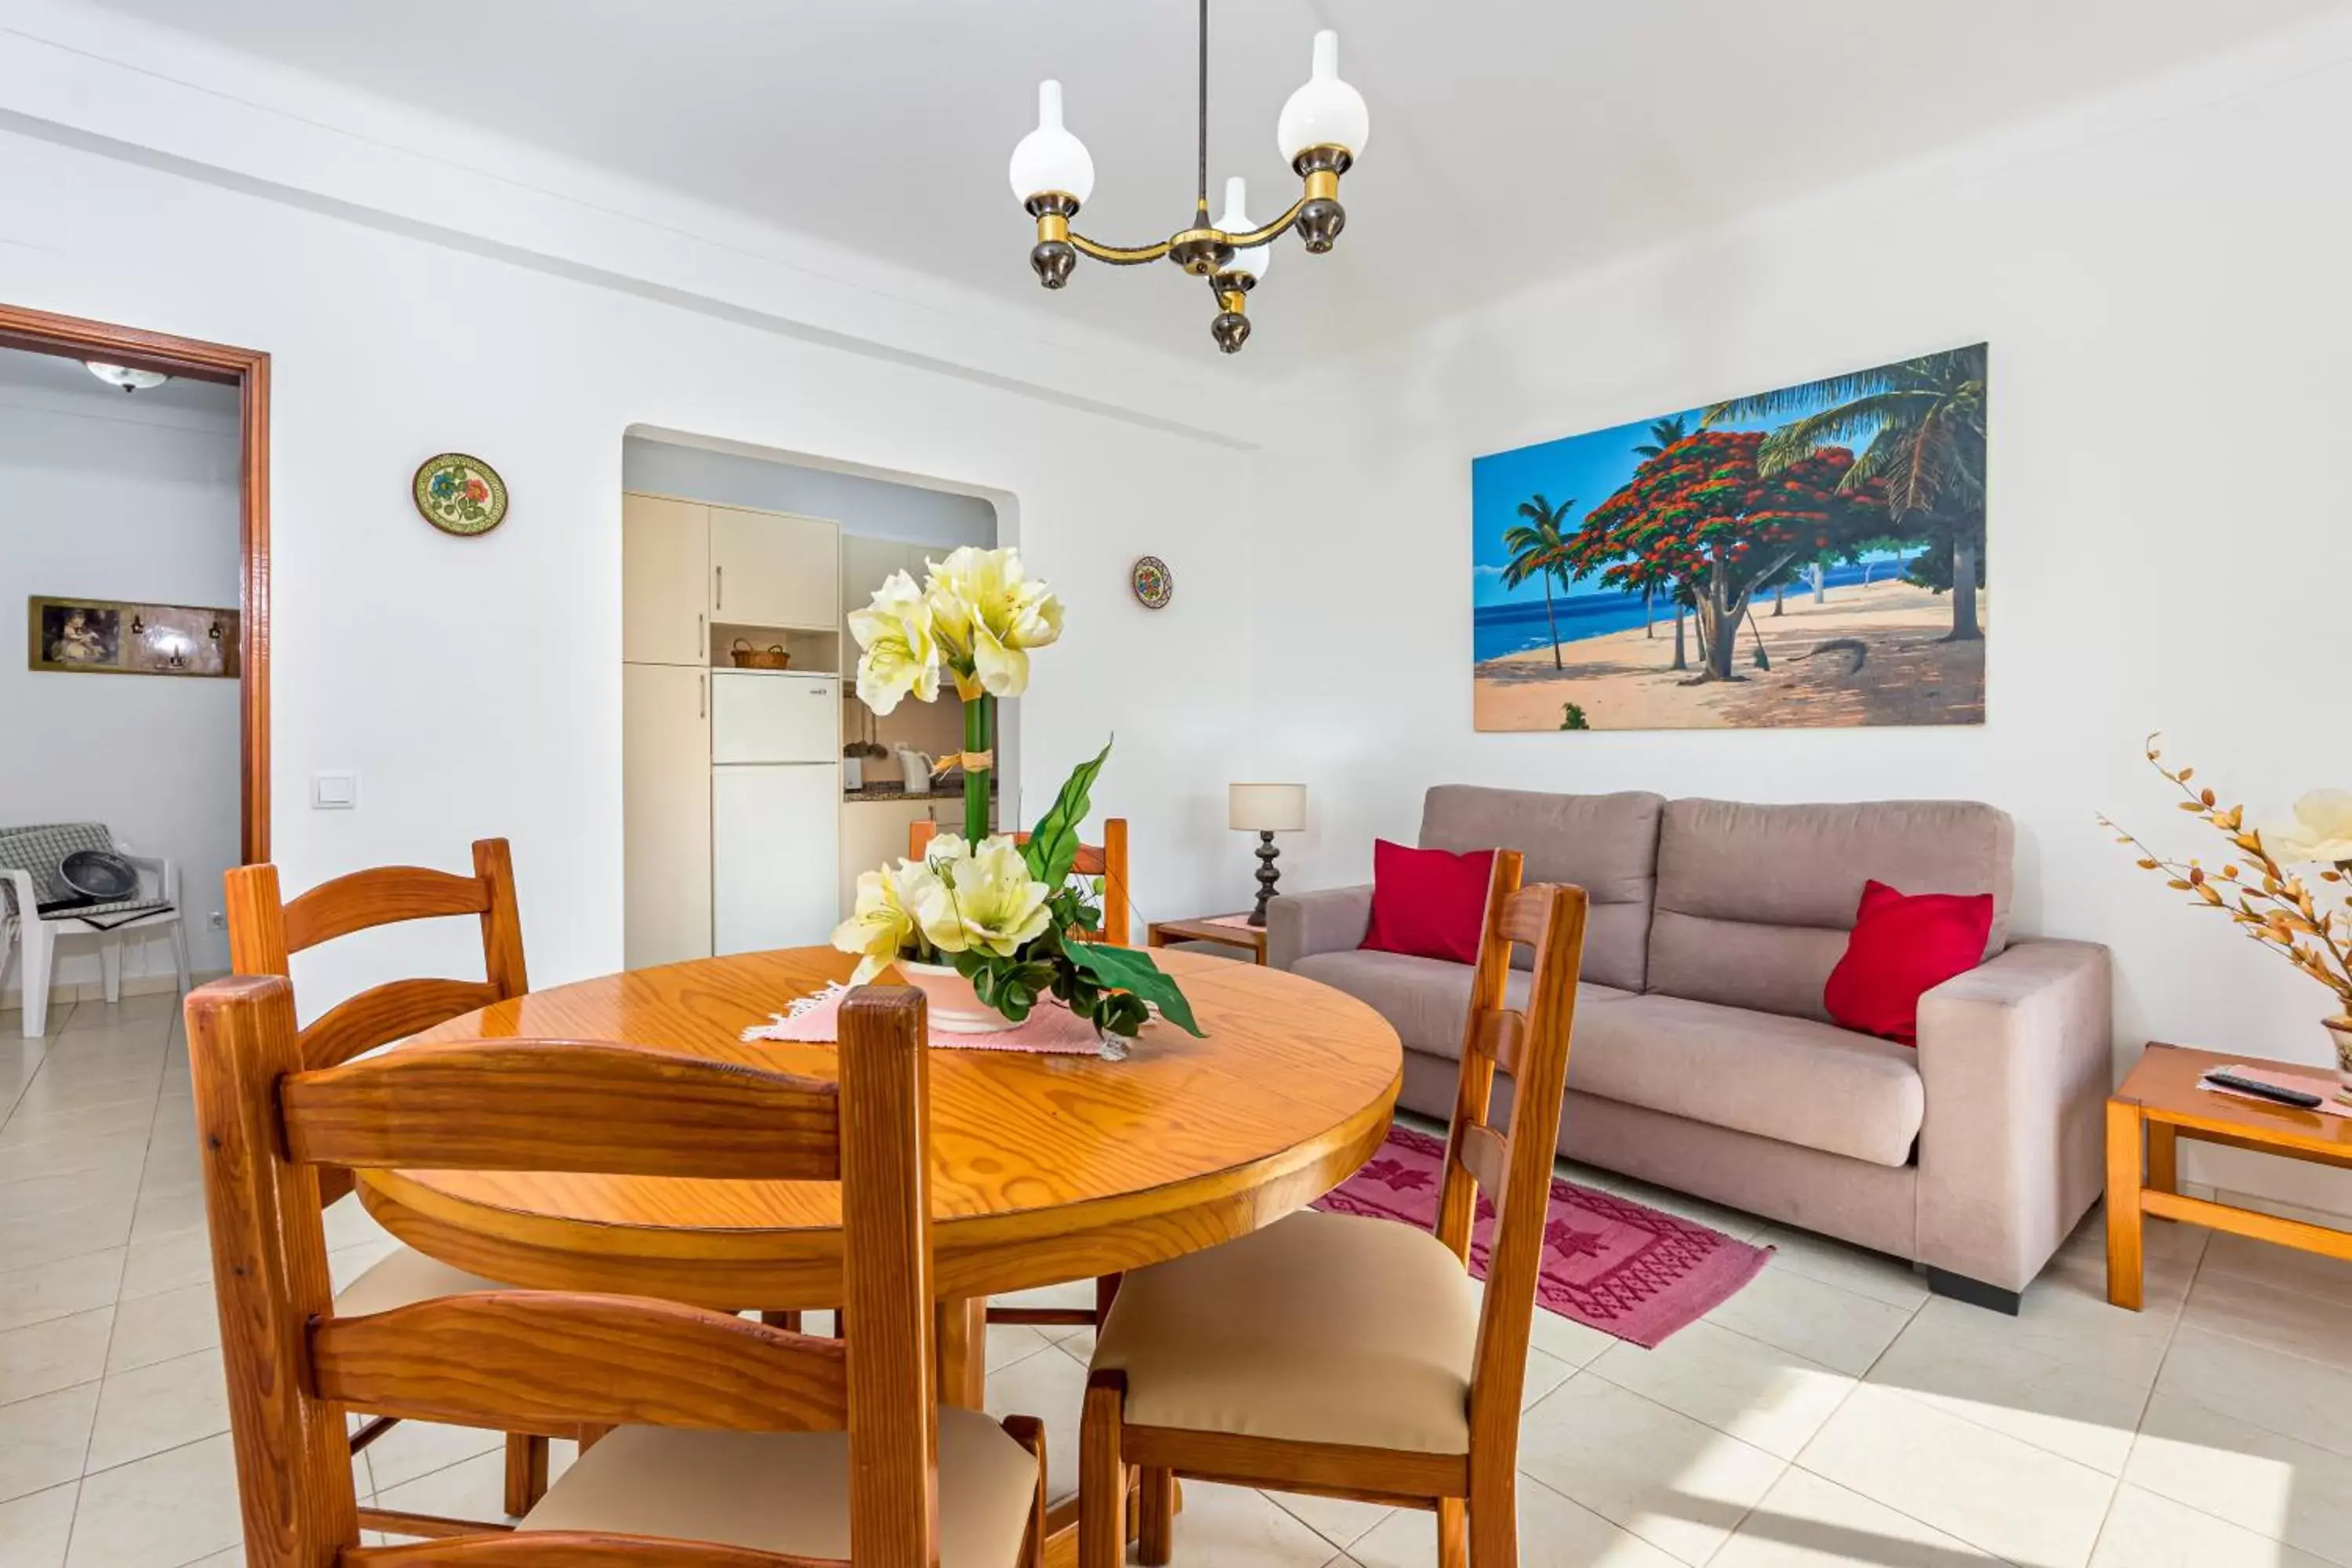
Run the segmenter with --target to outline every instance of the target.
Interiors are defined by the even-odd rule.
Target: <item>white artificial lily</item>
[[[2328,789],[2308,792],[2294,803],[2294,821],[2264,830],[2263,844],[2280,859],[2335,866],[2352,860],[2352,792]]]
[[[933,613],[923,592],[904,571],[892,574],[875,593],[868,606],[848,616],[849,627],[863,651],[857,666],[857,691],[862,701],[877,715],[887,716],[908,694],[925,703],[935,700],[939,692],[939,642],[934,631]]]
[[[848,984],[854,986],[866,984],[898,956],[918,930],[915,909],[928,902],[940,883],[937,876],[926,864],[904,860],[860,875],[853,914],[838,925],[831,936],[834,948],[861,956]]]
[[[1029,681],[1027,650],[1054,643],[1060,635],[1064,610],[1048,584],[1028,578],[1016,548],[984,550],[967,545],[951,552],[944,561],[929,563],[926,596],[933,628],[962,698],[969,700],[983,692],[1001,698],[1021,696]]]
[[[1000,835],[983,841],[968,860],[954,867],[952,891],[970,944],[985,948],[1001,957],[1012,957],[1024,942],[1044,933],[1052,920],[1047,905],[1052,890],[1045,884],[1033,879],[1022,852],[1012,837]]]
[[[1052,889],[1031,878],[1024,858],[1011,836],[994,836],[974,847],[957,836],[941,835],[929,845],[923,868],[932,875],[908,906],[916,927],[931,945],[949,954],[979,948],[1006,958],[1046,929],[1052,917],[1046,904]]]

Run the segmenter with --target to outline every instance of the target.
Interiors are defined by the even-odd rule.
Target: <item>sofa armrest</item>
[[[1276,897],[1267,905],[1267,962],[1270,967],[1288,971],[1298,959],[1318,952],[1352,950],[1359,946],[1369,930],[1372,889],[1370,884]]]
[[[2114,1085],[2111,970],[2108,951],[2096,943],[2029,939],[1922,996],[1918,1012],[1918,1061],[1927,1101],[1918,1148],[1917,1256],[1927,1265],[2006,1290],[2021,1290],[2033,1279],[2099,1194],[2104,1182],[2103,1106]]]

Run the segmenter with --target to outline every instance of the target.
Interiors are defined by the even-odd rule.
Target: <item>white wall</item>
[[[274,856],[292,889],[359,866],[401,860],[462,866],[469,837],[501,833],[514,840],[532,979],[544,985],[621,965],[618,616],[622,437],[640,424],[971,482],[1017,498],[1017,540],[1070,606],[1063,645],[1037,659],[1021,766],[1033,800],[1115,727],[1122,742],[1099,799],[1135,820],[1145,906],[1183,913],[1201,896],[1192,841],[1216,826],[1214,784],[1247,694],[1244,662],[1189,657],[1212,640],[1244,648],[1248,606],[1242,519],[1198,513],[1188,495],[1238,481],[1231,448],[900,363],[830,348],[83,151],[0,132],[0,300],[267,349],[273,354]],[[456,447],[498,465],[514,499],[504,526],[479,540],[444,537],[417,518],[406,490],[420,458]],[[453,929],[372,932],[296,973],[314,997],[401,969],[472,973],[468,933]],[[1150,617],[1127,596],[1127,564],[1148,549],[1192,566],[1177,609]],[[307,781],[322,768],[362,774],[359,811],[310,812]]]
[[[221,388],[218,411],[156,408],[88,380],[88,393],[28,385],[24,375],[0,374],[0,611],[9,632],[0,661],[0,826],[99,819],[141,853],[165,856],[179,864],[194,966],[220,972],[227,967],[226,937],[209,929],[205,916],[220,907],[220,875],[239,858],[239,683],[232,680],[32,672],[26,666],[20,617],[31,595],[235,607],[238,602],[238,458],[234,391]],[[82,937],[61,948],[55,983],[78,984],[99,979],[95,941]],[[172,972],[168,945],[157,939],[126,947],[125,973]],[[0,360],[37,357],[0,349]]]
[[[1437,781],[1788,800],[1930,795],[1984,798],[2020,824],[2019,927],[2114,945],[2119,1060],[2153,1037],[2322,1062],[2327,994],[2137,869],[2092,819],[2103,808],[2179,851],[2226,858],[2139,759],[2142,735],[2156,729],[2213,787],[2274,818],[2305,788],[2352,785],[2352,733],[2341,692],[2352,532],[2337,464],[2346,446],[2343,368],[2352,358],[2342,267],[2352,236],[2352,68],[2336,54],[2281,56],[2259,82],[2238,61],[1963,155],[1456,318],[1424,334],[1295,379],[1268,401],[1286,420],[1258,462],[1259,537],[1259,764],[1311,782],[1315,826],[1286,856],[1305,886],[1364,877],[1372,836],[1412,837],[1423,788]],[[1468,467],[1473,456],[1980,339],[1991,342],[1990,721],[1983,729],[1482,735],[1472,732]]]

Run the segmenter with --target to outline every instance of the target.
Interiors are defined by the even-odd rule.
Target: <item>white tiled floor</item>
[[[1579,1173],[1780,1248],[1764,1275],[1706,1321],[1648,1352],[1539,1312],[1522,1441],[1522,1561],[1532,1568],[1774,1568],[1858,1563],[1940,1568],[2004,1562],[2038,1568],[2258,1568],[2352,1563],[2352,1268],[2176,1226],[2152,1226],[2148,1311],[2128,1315],[2105,1306],[2097,1216],[2063,1250],[2014,1321],[1931,1298],[1906,1267],[1702,1204]],[[0,1564],[7,1568],[226,1568],[237,1562],[236,1510],[185,1062],[170,997],[54,1009],[50,1040],[21,1041],[16,1014],[0,1015]],[[1179,1562],[1226,1568],[1420,1568],[1434,1559],[1431,1521],[1371,1506],[1192,1485],[1177,1531]],[[429,1511],[493,1515],[502,1476],[496,1435],[410,1424],[385,1436],[356,1467],[361,1493]],[[1058,1484],[1070,1484],[1087,1333],[991,1331],[991,1407],[1045,1415]],[[348,1202],[329,1217],[339,1279],[381,1255],[382,1234]]]

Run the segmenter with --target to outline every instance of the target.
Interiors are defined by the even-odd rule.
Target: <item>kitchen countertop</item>
[[[858,790],[844,790],[844,802],[963,799],[963,789],[961,778],[923,789],[909,790],[901,784],[894,782],[873,783]],[[992,784],[992,797],[996,793]]]

